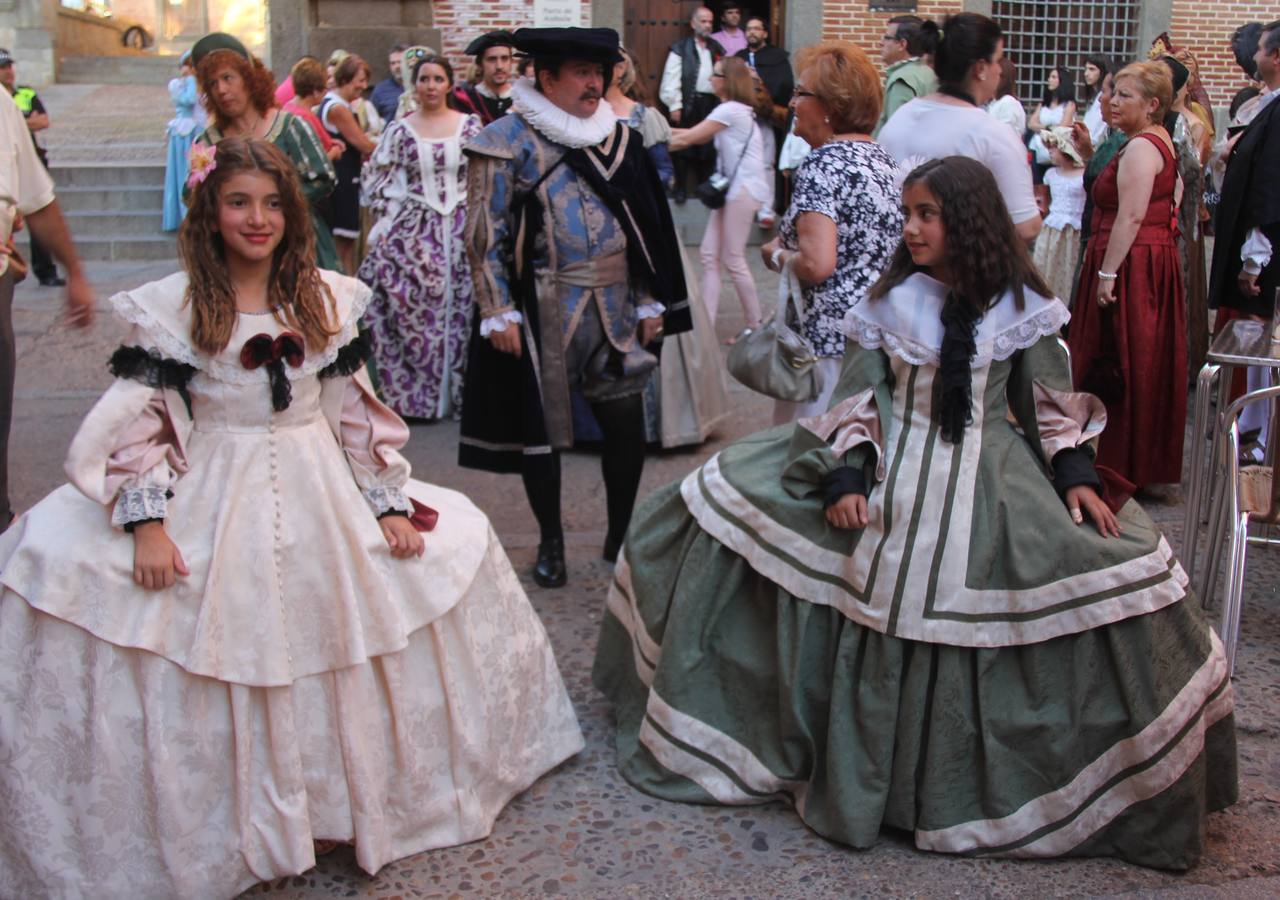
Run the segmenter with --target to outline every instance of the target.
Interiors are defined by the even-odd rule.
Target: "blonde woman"
[[[715,63],[712,75],[713,90],[721,102],[702,122],[690,129],[673,129],[669,146],[672,153],[714,141],[717,158],[717,173],[729,181],[725,205],[712,211],[700,248],[703,275],[701,290],[710,321],[715,324],[721,285],[721,263],[728,271],[743,308],[746,329],[754,329],[761,324],[761,310],[754,282],[745,257],[745,248],[756,213],[772,194],[765,171],[762,140],[754,115],[755,89],[747,64],[739,58],[726,58]]]

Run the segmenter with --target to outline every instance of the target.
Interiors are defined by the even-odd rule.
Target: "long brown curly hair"
[[[938,201],[946,237],[952,294],[970,308],[974,314],[980,315],[997,302],[1006,289],[1011,289],[1020,308],[1024,302],[1024,287],[1049,298],[1054,296],[1035,266],[1025,243],[1018,235],[994,178],[985,165],[966,157],[951,156],[941,159],[928,161],[911,172],[903,182],[903,190],[922,181]],[[879,299],[920,269],[912,260],[905,241],[900,241],[888,265],[868,294],[870,299]]]
[[[217,229],[221,187],[234,175],[248,171],[261,172],[272,178],[279,191],[284,221],[284,236],[274,252],[267,304],[277,321],[301,333],[308,350],[320,350],[338,330],[333,295],[321,278],[315,262],[315,250],[310,211],[292,161],[272,143],[258,139],[226,138],[216,146],[216,168],[190,192],[187,215],[178,234],[179,259],[189,278],[185,299],[193,311],[191,338],[196,348],[210,356],[221,352],[229,342],[237,317],[235,291],[229,276],[223,240]]]
[[[220,109],[213,89],[217,75],[227,68],[232,68],[241,76],[249,93],[250,103],[260,116],[266,116],[275,105],[276,84],[271,73],[259,58],[248,59],[231,50],[216,50],[205,56],[197,67],[197,78],[201,91],[206,97],[217,127],[222,131],[226,130],[231,120]]]

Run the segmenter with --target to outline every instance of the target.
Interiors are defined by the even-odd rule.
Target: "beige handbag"
[[[750,389],[780,400],[802,403],[812,402],[821,393],[822,381],[815,353],[802,332],[805,324],[805,310],[799,282],[789,262],[783,268],[779,282],[779,302],[772,318],[753,331],[739,338],[729,351],[727,365],[731,376]],[[787,307],[794,309],[798,332],[788,325]]]

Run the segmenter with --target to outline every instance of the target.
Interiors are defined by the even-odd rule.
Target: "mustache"
[[[588,90],[581,95],[580,100],[584,101],[596,99],[595,100],[601,99],[602,95],[600,92],[593,90]]]

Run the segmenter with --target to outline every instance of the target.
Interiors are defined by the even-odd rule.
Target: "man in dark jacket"
[[[1229,308],[1241,314],[1277,325],[1272,317],[1280,281],[1280,102],[1280,19],[1263,26],[1254,57],[1258,78],[1268,86],[1257,113],[1231,146],[1215,223],[1215,244],[1209,284],[1210,305],[1215,308]],[[1261,462],[1267,439],[1267,403],[1254,403],[1240,417],[1243,432],[1257,431],[1258,444],[1249,450],[1255,462]],[[1251,366],[1248,373],[1249,390],[1268,386],[1270,370]]]
[[[510,31],[496,30],[485,34],[474,40],[465,50],[467,54],[475,57],[482,79],[474,84],[464,83],[455,88],[453,95],[457,108],[461,111],[476,114],[486,126],[506,114],[512,105],[512,53],[515,39]]]
[[[770,123],[774,138],[774,158],[765,162],[773,166],[775,185],[775,203],[785,198],[785,182],[776,164],[787,131],[788,117],[786,112],[790,104],[794,87],[794,78],[788,52],[768,43],[768,31],[766,21],[758,16],[747,19],[745,31],[748,47],[735,55],[745,61],[759,76],[775,107],[775,116]],[[761,207],[759,220],[762,227],[771,228],[776,218],[776,212],[770,204]]]
[[[660,84],[659,98],[667,107],[673,124],[682,128],[690,128],[703,121],[718,102],[712,86],[712,72],[715,64],[725,55],[722,47],[710,37],[714,19],[712,11],[703,5],[695,10],[690,20],[692,34],[671,45]],[[690,174],[699,183],[709,177],[714,164],[714,148],[710,142],[672,154],[676,175],[676,185],[673,195],[677,203],[684,203]]]

